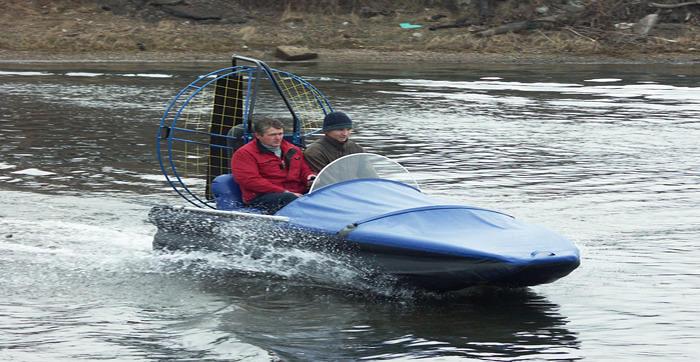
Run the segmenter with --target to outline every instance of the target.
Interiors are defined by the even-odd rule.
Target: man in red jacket
[[[257,117],[254,122],[255,139],[240,148],[233,154],[231,162],[231,169],[234,178],[241,188],[243,201],[246,205],[263,210],[272,214],[307,191],[309,186],[315,175],[305,161],[301,149],[283,139],[283,124],[278,120],[265,117]]]

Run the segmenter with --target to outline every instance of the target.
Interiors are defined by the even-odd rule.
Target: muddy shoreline
[[[700,55],[692,54],[638,54],[621,57],[602,55],[572,55],[550,54],[508,53],[500,54],[460,52],[415,51],[383,51],[364,49],[314,49],[320,56],[316,59],[305,61],[310,63],[347,64],[407,64],[419,61],[437,64],[695,64],[700,63]],[[79,53],[53,53],[49,52],[0,50],[0,63],[101,63],[105,62],[124,63],[166,63],[170,62],[181,63],[206,63],[227,61],[233,53],[258,58],[271,63],[284,62],[274,56],[273,51],[246,50],[216,53],[147,51],[139,52],[106,52],[102,51]]]

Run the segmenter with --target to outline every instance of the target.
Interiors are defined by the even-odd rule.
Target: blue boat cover
[[[355,179],[327,186],[300,198],[286,206],[275,215],[288,216],[292,224],[326,233],[335,234],[345,229],[347,239],[363,243],[403,249],[452,255],[504,260],[514,263],[532,263],[541,258],[551,261],[552,257],[578,258],[578,250],[569,240],[544,228],[523,223],[508,215],[495,211],[463,205],[442,205],[414,188],[398,182],[380,179]]]
[[[351,223],[375,216],[406,209],[434,205],[435,202],[417,190],[405,184],[384,179],[353,179],[328,186],[301,197],[278,211],[276,215],[289,217],[295,224],[322,231],[336,233]]]

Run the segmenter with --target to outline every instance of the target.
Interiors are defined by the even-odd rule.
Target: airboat
[[[368,153],[355,154],[339,158],[321,170],[308,193],[271,215],[246,207],[241,200],[240,189],[231,174],[230,161],[233,150],[253,139],[254,112],[259,112],[284,117],[287,121],[285,138],[301,147],[319,133],[324,116],[333,110],[330,102],[323,93],[300,76],[272,68],[258,59],[234,55],[232,66],[199,77],[180,91],[166,108],[160,122],[156,145],[161,171],[172,188],[188,204],[153,206],[148,219],[157,226],[152,247],[159,250],[203,250],[224,251],[253,237],[258,242],[325,253],[375,274],[389,276],[398,283],[436,291],[457,290],[474,286],[524,287],[553,282],[571,273],[580,263],[579,251],[572,241],[544,227],[528,224],[500,211],[442,201],[425,194],[405,167],[385,156]]]

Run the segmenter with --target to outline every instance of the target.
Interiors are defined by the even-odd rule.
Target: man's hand
[[[311,186],[315,179],[316,179],[316,175],[312,174],[307,177],[307,186]]]

